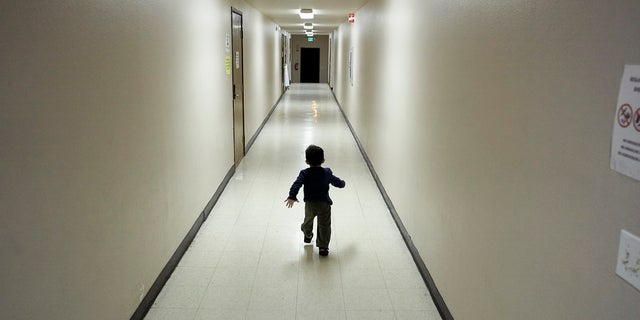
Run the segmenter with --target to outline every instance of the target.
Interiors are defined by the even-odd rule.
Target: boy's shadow
[[[305,253],[304,257],[303,262],[308,263],[313,261],[314,259],[314,245],[310,244],[306,244],[305,246],[304,244],[304,249]]]

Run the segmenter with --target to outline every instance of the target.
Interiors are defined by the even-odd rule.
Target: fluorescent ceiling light
[[[310,19],[314,19],[314,14],[312,9],[300,9],[299,14],[300,18],[306,20]]]
[[[305,23],[304,25],[304,29],[313,29],[313,24],[311,23]]]

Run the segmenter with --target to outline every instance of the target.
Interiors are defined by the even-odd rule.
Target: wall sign
[[[640,65],[626,65],[623,74],[615,114],[611,150],[611,169],[640,181]]]
[[[226,75],[231,75],[231,67],[232,63],[231,60],[231,56],[227,55],[225,57],[225,71]]]

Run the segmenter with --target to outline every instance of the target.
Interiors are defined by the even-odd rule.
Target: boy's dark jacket
[[[304,201],[325,201],[331,206],[333,203],[329,196],[329,186],[330,184],[338,188],[343,188],[346,182],[335,176],[334,176],[330,168],[316,167],[310,167],[301,171],[291,187],[288,198],[298,201],[297,196],[300,188],[304,185],[303,191],[304,193]]]

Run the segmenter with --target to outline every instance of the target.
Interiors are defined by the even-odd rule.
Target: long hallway
[[[146,319],[279,319],[441,319],[425,285],[380,194],[352,135],[327,85],[295,84],[286,93],[232,178],[187,252],[156,300]],[[304,150],[310,144],[317,144],[325,150],[326,163],[322,166],[331,168],[335,175],[346,181],[345,189],[332,188],[329,193],[334,201],[332,212],[332,233],[329,257],[320,257],[315,245],[303,243],[300,227],[304,214],[304,202],[297,203],[290,210],[283,205],[290,187],[300,170],[305,168]]]

